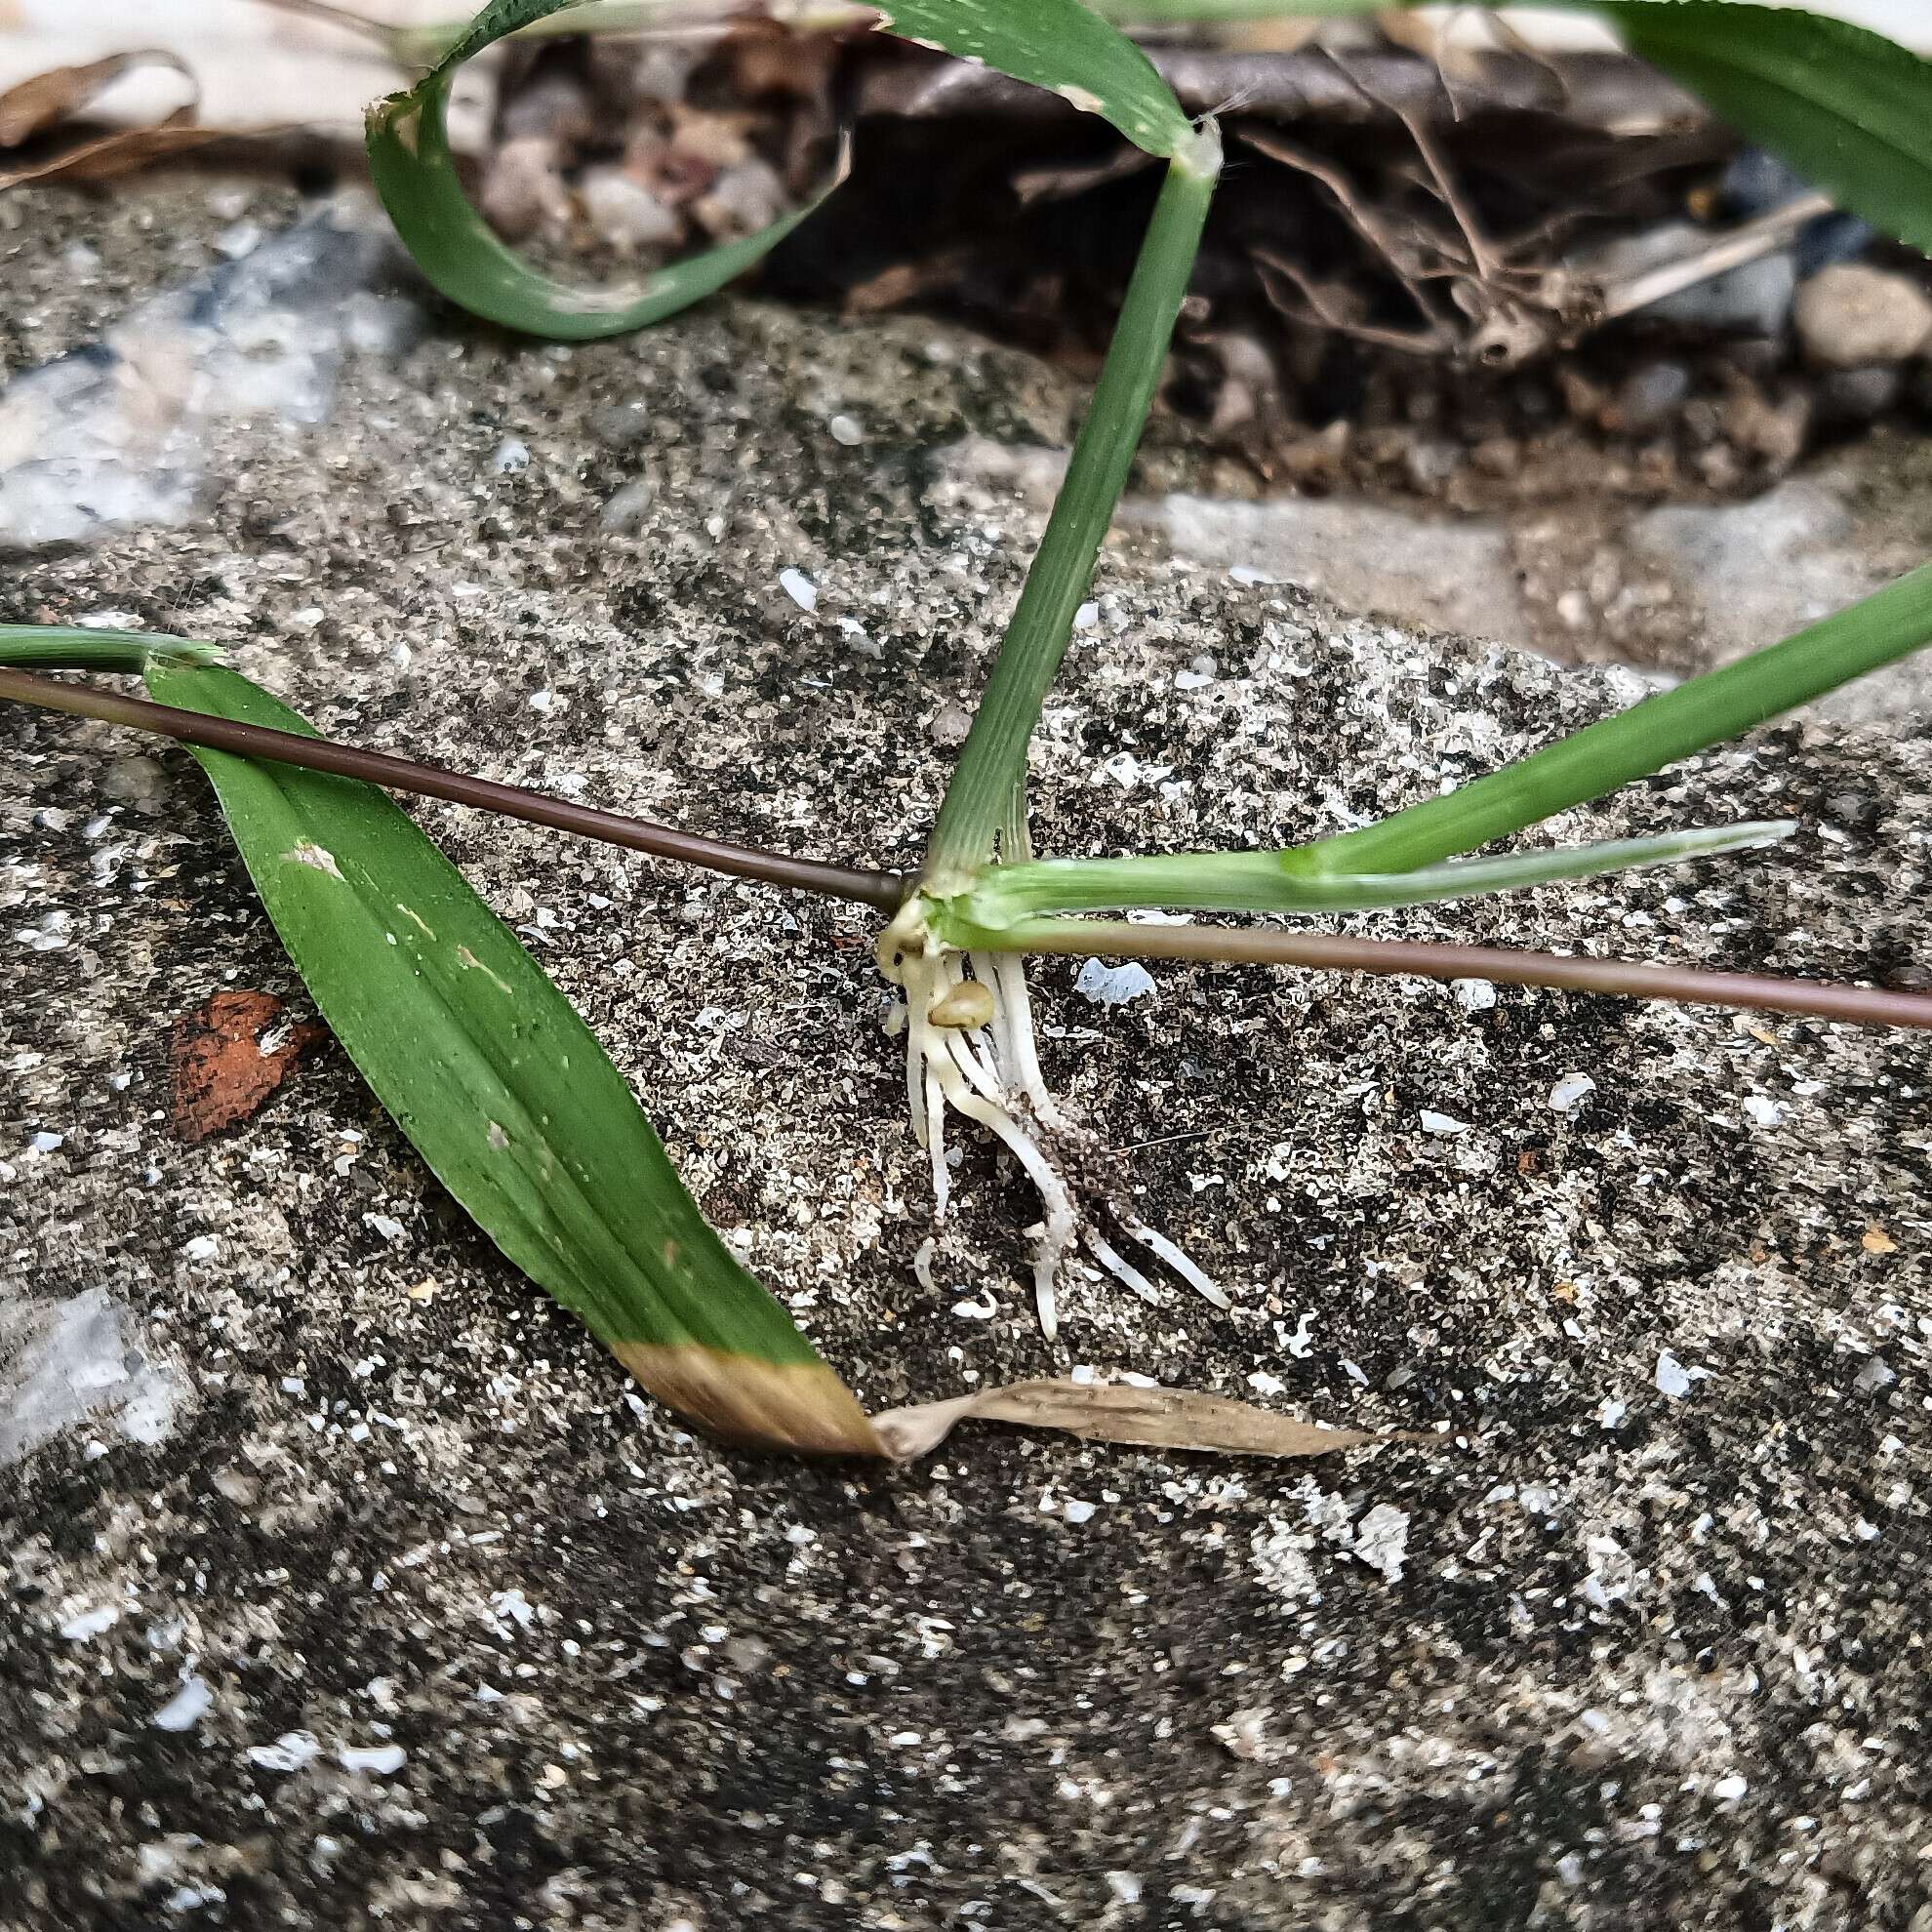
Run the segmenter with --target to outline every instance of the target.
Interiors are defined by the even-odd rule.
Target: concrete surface
[[[583,1005],[652,1108],[699,1197],[873,1405],[1079,1364],[1446,1436],[1297,1467],[1103,1450],[980,1429],[904,1472],[762,1461],[692,1441],[471,1230],[327,1045],[236,1133],[189,1149],[165,1120],[170,1024],[224,985],[302,998],[189,760],[103,729],[0,715],[0,1292],[37,1349],[62,1322],[91,1335],[100,1397],[0,1473],[0,1920],[10,1927],[547,1928],[1595,1928],[1595,1932],[1928,1927],[1925,1601],[1932,1053],[1920,1039],[1532,993],[1157,967],[1150,996],[1098,1005],[1062,961],[1038,975],[1050,1074],[1113,1149],[1142,1205],[1231,1289],[1233,1312],[1071,1281],[1053,1352],[1021,1287],[1030,1197],[983,1145],[968,1147],[928,1292],[913,1271],[930,1219],[864,916],[431,808],[428,823]],[[0,616],[68,622],[93,612],[213,637],[327,729],[714,831],[892,865],[912,861],[1026,558],[1020,504],[946,496],[939,455],[965,434],[1054,442],[1067,392],[1027,361],[914,322],[851,330],[724,302],[634,341],[562,351],[445,321],[398,359],[349,357],[330,423],[214,426],[205,517],[7,565]],[[1300,591],[1126,551],[1108,557],[1036,753],[1041,844],[1057,852],[1279,841],[1416,797],[1629,700],[1637,682],[1348,617]],[[1916,739],[1795,723],[1569,822],[1574,837],[1786,812],[1805,822],[1792,846],[1729,866],[1373,921],[1374,928],[1895,980],[1923,970],[1932,757]],[[17,231],[9,272],[70,337],[58,251],[93,219],[107,304],[151,287],[152,237],[121,213],[68,203],[42,255]],[[166,1389],[131,1429],[118,1372]],[[191,205],[146,204],[190,239]]]

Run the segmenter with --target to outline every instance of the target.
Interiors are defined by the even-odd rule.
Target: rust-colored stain
[[[202,1007],[176,1020],[172,1052],[172,1124],[184,1141],[195,1144],[247,1119],[257,1112],[290,1074],[303,1051],[326,1031],[318,1025],[287,1026],[282,1022],[283,1002],[268,993],[252,990],[226,990],[214,994]]]

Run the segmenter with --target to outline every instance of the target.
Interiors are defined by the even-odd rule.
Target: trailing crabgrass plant
[[[918,1454],[969,1414],[1125,1440],[1293,1456],[1369,1439],[1187,1391],[1042,1381],[872,1417],[704,1220],[617,1067],[538,964],[387,793],[413,790],[878,909],[880,966],[903,993],[909,1125],[931,1156],[936,1214],[946,1211],[948,1115],[986,1128],[1019,1158],[1044,1203],[1033,1271],[1041,1324],[1053,1334],[1056,1275],[1076,1239],[1133,1291],[1154,1291],[1067,1184],[1086,1138],[1044,1085],[1022,961],[1027,952],[1174,957],[1432,974],[1795,1011],[1865,1024],[1932,1026],[1932,999],[1875,989],[1278,929],[1145,924],[1088,915],[1158,908],[1312,916],[1443,902],[1649,866],[1731,860],[1785,837],[1791,824],[1751,824],[1576,846],[1490,849],[1932,642],[1932,567],[1779,644],[1646,701],[1496,772],[1368,825],[1287,850],[1077,860],[1033,855],[1026,828],[1026,755],[1151,407],[1222,161],[1213,122],[1191,122],[1137,46],[1078,0],[889,0],[876,24],[1057,92],[1163,162],[1166,172],[1090,409],[915,879],[741,847],[320,740],[295,712],[221,664],[214,647],[132,632],[0,630],[0,696],[174,736],[195,748],[270,917],[331,1028],[426,1162],[514,1264],[577,1313],[645,1386],[682,1414],[726,1437],[796,1450],[875,1455]],[[1602,8],[1640,50],[1869,220],[1916,245],[1932,245],[1932,68],[1874,34],[1735,0],[1622,0]],[[454,302],[523,333],[583,341],[663,320],[747,267],[811,212],[612,293],[553,281],[500,244],[464,199],[442,118],[455,68],[507,33],[566,23],[563,0],[496,0],[414,86],[371,110],[370,165],[397,229],[427,276]],[[1226,1301],[1214,1280],[1159,1231],[1116,1206],[1112,1230],[1213,1301]],[[141,672],[157,703],[46,678],[56,669]],[[1115,15],[1255,15],[1255,0],[1152,0]],[[1356,0],[1278,1],[1268,12],[1350,12]]]

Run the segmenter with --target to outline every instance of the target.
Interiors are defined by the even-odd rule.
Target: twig
[[[1635,274],[1619,283],[1606,283],[1602,290],[1602,318],[1607,320],[1625,316],[1777,251],[1809,221],[1831,212],[1835,204],[1823,194],[1812,193],[1733,229],[1697,252]]]
[[[716,871],[871,906],[889,914],[901,905],[906,888],[901,874],[844,867],[718,840],[548,796],[540,792],[330,741],[226,719],[18,670],[0,669],[0,699],[174,738],[182,743],[355,779],[415,795],[437,798]]]
[[[975,932],[971,944],[982,950],[1277,965],[1385,975],[1410,975],[1445,981],[1471,979],[1620,996],[1794,1014],[1856,1025],[1932,1029],[1932,996],[1762,975],[1714,972],[1642,962],[1522,952],[1494,947],[1191,925],[1044,919],[1020,922],[1004,933]]]

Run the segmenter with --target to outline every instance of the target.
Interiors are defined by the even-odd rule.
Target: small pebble
[[[1898,365],[1875,365],[1827,371],[1817,384],[1815,396],[1817,413],[1824,422],[1844,427],[1865,424],[1888,413],[1899,401],[1904,389],[1904,378]]]
[[[564,178],[562,144],[550,135],[540,135],[503,140],[490,160],[478,196],[479,210],[498,232],[512,241],[525,239],[540,230],[559,236],[571,225],[573,202]]]
[[[301,1770],[320,1754],[320,1744],[313,1734],[305,1731],[292,1731],[282,1735],[274,1744],[250,1747],[247,1753],[250,1761],[262,1769],[284,1774],[291,1774]]]
[[[630,257],[642,252],[672,248],[684,237],[682,221],[642,183],[618,167],[604,166],[586,170],[578,186],[586,221],[594,233],[620,256]]]
[[[621,486],[606,503],[599,513],[599,521],[602,528],[613,533],[632,532],[641,524],[651,505],[655,493],[655,486],[649,478],[638,477]]]
[[[780,573],[780,584],[790,599],[801,609],[809,613],[816,611],[819,595],[818,588],[811,579],[795,568],[786,568]]]
[[[838,414],[830,417],[827,427],[833,440],[843,446],[856,447],[865,441],[865,433],[861,424],[850,415]]]
[[[506,438],[499,445],[492,458],[492,469],[499,474],[520,474],[527,468],[531,460],[531,453],[527,445],[519,439]]]
[[[263,230],[256,223],[244,221],[235,223],[216,237],[214,245],[218,252],[229,260],[237,260],[254,252],[263,240]]]
[[[1377,1504],[1354,1525],[1351,1551],[1362,1562],[1380,1571],[1389,1584],[1401,1581],[1406,1560],[1406,1540],[1411,1518],[1404,1512],[1389,1504]]]
[[[1549,1092],[1549,1106],[1553,1110],[1566,1113],[1574,1110],[1595,1090],[1596,1084],[1591,1076],[1580,1071],[1572,1071],[1564,1075]]]
[[[773,223],[785,210],[787,199],[782,177],[761,157],[753,155],[722,171],[709,190],[692,204],[692,212],[713,237],[750,234]]]
[[[1154,992],[1155,983],[1145,967],[1135,961],[1111,969],[1097,959],[1090,959],[1084,964],[1075,981],[1075,989],[1090,1000],[1103,1005],[1121,1005]]]
[[[1841,263],[1824,269],[1799,289],[1792,315],[1806,357],[1821,367],[1843,369],[1901,363],[1916,355],[1932,337],[1932,301],[1914,280],[1860,263]]]
[[[149,1720],[152,1727],[175,1733],[181,1733],[192,1729],[212,1705],[212,1692],[206,1682],[198,1676],[189,1676],[175,1695]]]
[[[1798,282],[1793,256],[1786,250],[1692,285],[1638,311],[1646,322],[1661,322],[1689,333],[1722,336],[1773,337],[1784,330]],[[1665,222],[1641,232],[1619,238],[1589,258],[1586,270],[1612,286],[1644,272],[1697,256],[1711,245],[1713,231],[1695,222]]]
[[[1639,435],[1650,433],[1670,420],[1690,391],[1690,373],[1679,363],[1657,361],[1634,372],[1622,384],[1603,414],[1604,426],[1612,431]]]
[[[86,1641],[103,1632],[119,1620],[120,1612],[116,1606],[105,1605],[76,1615],[60,1625],[60,1634],[68,1641]]]
[[[948,748],[963,745],[971,730],[972,716],[962,705],[948,702],[935,715],[929,727],[929,733],[935,743]]]

